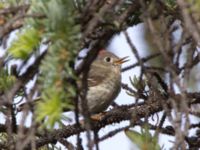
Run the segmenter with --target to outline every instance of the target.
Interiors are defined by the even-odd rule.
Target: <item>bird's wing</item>
[[[104,78],[105,80],[105,75],[104,74],[100,74],[94,73],[95,74],[90,74],[88,77],[87,82],[88,80],[88,87],[91,87],[96,86],[102,82],[103,82]]]
[[[96,65],[95,63],[93,64],[92,65],[91,69],[88,74],[88,80],[87,78],[88,83],[88,87],[91,87],[96,86],[103,82],[103,79],[104,81],[106,77],[107,78],[110,72],[110,70],[107,70],[107,68],[101,65]],[[104,70],[102,73],[103,68]],[[106,70],[108,71],[105,71]]]
[[[98,84],[102,83],[105,78],[106,77],[107,77],[109,72],[105,72],[105,73],[100,72],[100,70],[98,69],[94,70],[96,71],[91,70],[93,71],[89,71],[87,80],[88,86],[89,87],[97,86]],[[80,88],[82,83],[81,80],[79,80],[78,81],[78,85]],[[80,79],[82,78],[82,74],[80,77]]]

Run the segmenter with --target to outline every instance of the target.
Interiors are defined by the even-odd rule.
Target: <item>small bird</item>
[[[97,57],[92,63],[89,70],[88,75],[87,84],[88,82],[88,89],[86,97],[87,102],[90,114],[96,114],[102,112],[108,108],[109,106],[114,100],[118,95],[121,89],[121,66],[124,62],[128,61],[126,57],[120,58],[115,55],[114,54],[103,49],[99,51],[99,53]],[[42,99],[39,97],[32,102],[34,103],[29,103],[28,105],[34,108],[35,104]],[[18,111],[22,111],[27,104],[27,103],[23,103],[18,107]],[[79,105],[79,112],[83,112],[80,102]],[[78,82],[78,87],[81,88],[81,82]],[[70,111],[65,109],[64,111]]]
[[[88,80],[87,78],[88,85],[88,89],[86,98],[88,105],[89,110],[91,114],[96,114],[101,112],[107,109],[110,104],[111,104],[118,95],[121,89],[121,66],[124,62],[128,61],[126,57],[120,58],[115,55],[112,53],[105,50],[100,50],[100,51],[97,57],[93,62],[90,67],[90,69],[88,73]],[[80,112],[84,110],[81,110],[81,106],[79,105]]]

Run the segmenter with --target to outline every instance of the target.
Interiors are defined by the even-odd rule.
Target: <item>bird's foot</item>
[[[92,121],[98,121],[102,120],[102,119],[106,113],[107,112],[100,112],[102,113],[95,114],[91,116]]]
[[[102,113],[95,114],[90,117],[90,118],[92,122],[95,121],[93,122],[97,121],[101,121],[105,115],[107,113],[105,112],[100,112]],[[85,120],[80,120],[79,123],[80,121],[80,125],[84,127],[85,125]]]

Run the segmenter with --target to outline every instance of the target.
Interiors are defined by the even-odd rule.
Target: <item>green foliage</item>
[[[161,149],[159,145],[158,146],[158,142],[157,137],[152,137],[149,131],[149,129],[146,125],[144,129],[143,128],[141,135],[139,132],[132,130],[125,130],[125,133],[130,140],[135,144],[142,150],[159,150]]]
[[[177,5],[175,0],[165,0],[165,3],[168,8],[172,9],[176,7]]]
[[[147,86],[147,81],[148,80],[144,79],[140,81],[139,78],[134,75],[132,78],[130,76],[129,79],[131,84],[134,88],[138,90],[142,90],[146,88],[145,87]],[[127,94],[134,97],[135,96],[134,93],[128,92],[127,90]]]
[[[7,90],[11,87],[12,87],[13,84],[15,80],[15,77],[11,75],[10,76],[7,69],[2,69],[1,67],[0,72],[0,93],[1,93]]]
[[[39,103],[36,111],[38,121],[45,120],[47,121],[44,123],[52,128],[55,122],[60,122],[63,116],[61,115],[63,108],[68,109],[72,109],[71,101],[76,95],[76,90],[72,84],[67,81],[72,80],[76,80],[76,77],[72,65],[78,52],[79,43],[80,39],[80,26],[76,24],[74,20],[77,15],[74,9],[72,1],[60,0],[47,0],[45,1],[33,1],[31,8],[31,13],[37,13],[44,14],[46,17],[43,19],[27,19],[26,22],[27,24],[32,26],[38,30],[38,31],[42,31],[43,40],[50,41],[48,48],[48,52],[46,56],[41,65],[40,69],[41,73],[39,79],[41,86],[41,97],[43,102]]]
[[[0,3],[0,9],[3,9],[5,7],[5,3],[1,2]]]
[[[72,80],[76,80],[75,74],[72,66],[70,66],[74,61],[78,51],[80,37],[80,26],[76,24],[74,20],[77,15],[76,11],[74,9],[73,1],[59,0],[32,0],[28,14],[39,14],[45,16],[42,18],[26,18],[24,26],[21,31],[17,34],[17,38],[12,42],[8,50],[8,55],[10,55],[14,58],[17,58],[25,60],[39,47],[42,41],[49,41],[48,48],[48,52],[40,67],[40,73],[39,80],[41,91],[41,96],[42,102],[37,105],[38,106],[36,112],[37,117],[37,121],[46,120],[45,125],[52,127],[55,122],[60,122],[62,118],[62,112],[63,108],[68,109],[72,109],[71,101],[76,95],[76,89],[69,82],[68,84],[68,79]],[[0,87],[5,88],[3,83]]]
[[[134,77],[133,78],[129,77],[130,82],[134,88],[135,87],[137,89],[141,89],[139,88],[143,89],[144,89],[144,88],[146,84],[144,81],[140,82],[138,78],[134,75]]]
[[[200,1],[199,0],[193,1],[195,0],[187,0],[189,7],[186,9],[188,10],[191,15],[192,13],[192,15],[197,22],[199,22],[200,18],[199,14],[200,12]]]
[[[47,121],[45,125],[50,125],[51,129],[53,127],[55,120],[58,120],[59,121],[61,117],[60,118],[62,111],[62,107],[57,107],[61,105],[61,101],[59,99],[59,95],[47,95],[52,97],[48,97],[44,100],[46,101],[42,101],[39,103],[38,104],[36,112],[37,117],[37,121],[39,121],[43,120],[46,116],[51,116],[46,118]],[[46,100],[49,98],[51,100]],[[49,92],[51,92],[50,90]]]
[[[7,139],[7,134],[5,133],[0,133],[0,145],[2,142],[5,146],[7,144],[4,144],[8,142]]]
[[[14,58],[27,59],[30,54],[39,47],[40,41],[41,40],[39,31],[34,28],[30,27],[26,27],[28,28],[24,28],[19,34],[18,32],[18,36],[11,44],[11,45],[8,50],[9,54],[11,54]]]

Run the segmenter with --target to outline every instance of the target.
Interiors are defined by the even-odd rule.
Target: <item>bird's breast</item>
[[[100,84],[96,86],[90,87],[89,88],[87,93],[87,97],[86,98],[88,102],[88,106],[91,113],[93,114],[101,112],[108,108],[108,106],[112,103],[119,93],[121,88],[121,75],[113,77],[112,75],[109,77],[104,81]]]

